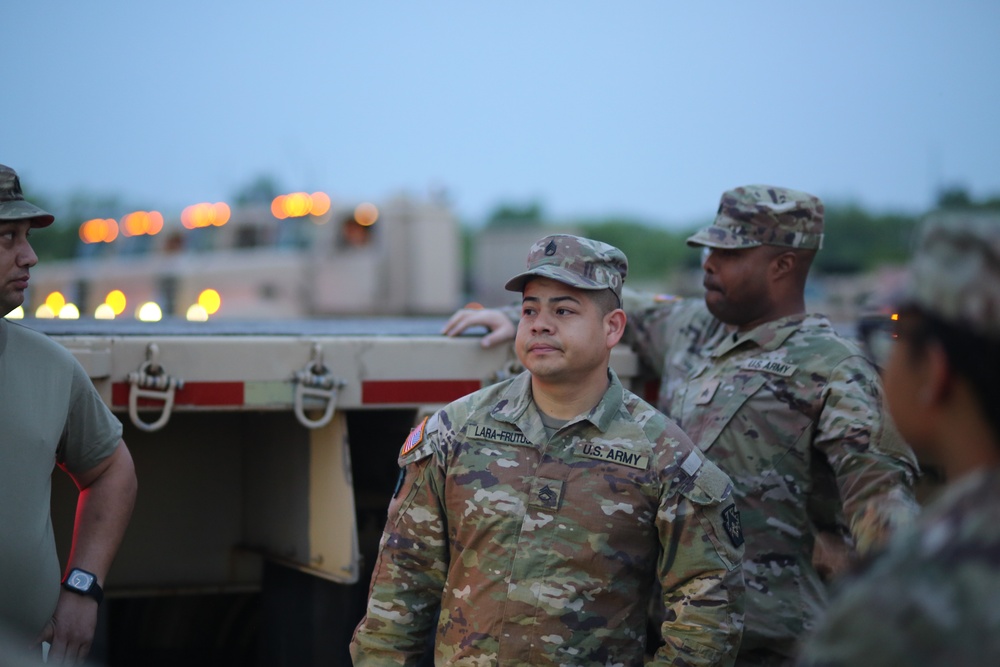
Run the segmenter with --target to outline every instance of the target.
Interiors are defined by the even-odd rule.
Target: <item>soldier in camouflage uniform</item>
[[[852,579],[847,579],[815,635],[805,645],[800,665],[844,666],[849,665],[961,667],[1000,665],[1000,409],[1000,219],[962,214],[958,217],[937,218],[926,221],[914,259],[909,292],[902,302],[885,371],[885,384],[889,407],[902,433],[920,454],[942,466],[948,485],[924,512],[915,529],[896,537],[889,550]]]
[[[785,665],[793,658],[797,640],[808,630],[827,604],[825,583],[812,560],[819,540],[853,540],[860,552],[880,546],[897,526],[910,523],[918,511],[911,488],[917,469],[915,457],[883,414],[883,391],[875,368],[853,343],[839,336],[825,317],[806,313],[804,298],[806,275],[823,238],[823,207],[818,197],[773,186],[746,186],[724,192],[714,224],[688,238],[689,245],[705,247],[705,300],[666,298],[625,291],[629,330],[625,338],[662,380],[658,405],[734,482],[746,536],[744,571],[747,588],[746,625],[738,665]],[[477,323],[493,329],[486,345],[506,338],[503,320],[488,311],[459,311],[445,328],[451,334]],[[832,533],[843,525],[847,536]]]
[[[707,460],[676,425],[624,387],[608,364],[611,350],[623,333],[626,316],[619,306],[627,265],[625,256],[613,246],[562,234],[540,240],[530,251],[527,271],[509,280],[506,289],[523,292],[522,315],[517,334],[517,355],[528,371],[450,404],[417,427],[403,445],[399,459],[403,474],[392,503],[372,581],[367,613],[355,632],[351,648],[355,666],[416,665],[431,633],[435,633],[435,664],[515,667],[643,665],[648,605],[656,580],[669,613],[661,629],[667,640],[648,665],[732,665],[740,639],[743,621],[742,532],[729,478]]]

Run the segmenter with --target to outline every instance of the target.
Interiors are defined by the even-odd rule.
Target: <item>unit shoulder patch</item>
[[[738,548],[744,543],[744,540],[739,512],[734,503],[723,509],[722,514],[723,526],[733,545]]]

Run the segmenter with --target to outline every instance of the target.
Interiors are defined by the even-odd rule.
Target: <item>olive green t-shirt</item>
[[[38,332],[0,318],[0,574],[0,625],[10,632],[35,637],[53,613],[60,589],[61,569],[58,559],[50,515],[51,477],[57,462],[74,472],[88,471],[112,453],[121,439],[122,427],[99,396],[86,372],[69,351]]]

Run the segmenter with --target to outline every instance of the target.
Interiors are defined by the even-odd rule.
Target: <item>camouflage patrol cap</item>
[[[610,289],[621,300],[622,287],[628,270],[627,258],[622,251],[615,247],[601,242],[571,235],[559,234],[548,236],[534,243],[527,258],[527,271],[519,274],[507,281],[505,288],[510,291],[523,291],[526,282],[533,276],[546,277],[585,290]]]
[[[916,305],[950,323],[968,328],[980,335],[1000,341],[1000,214],[970,213],[939,215],[926,219],[921,228],[916,249],[910,264],[911,279],[901,298],[903,304]]]
[[[0,221],[13,221],[30,220],[33,227],[46,227],[54,221],[54,216],[24,200],[23,194],[17,174],[13,169],[0,163]]]
[[[716,219],[712,225],[699,231],[687,239],[688,245],[716,248],[748,248],[764,245],[772,245],[808,249],[822,248],[824,207],[820,199],[814,195],[786,188],[764,185],[747,185],[723,192]]]

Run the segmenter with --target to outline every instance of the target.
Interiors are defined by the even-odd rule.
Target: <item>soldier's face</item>
[[[708,310],[722,322],[745,329],[749,329],[768,320],[772,307],[768,278],[768,269],[773,253],[765,246],[750,248],[736,249],[712,248],[704,256],[702,264],[704,270],[703,285],[706,289],[705,300]]]
[[[606,371],[610,350],[621,336],[609,324],[610,315],[602,315],[599,308],[587,292],[547,278],[534,278],[524,287],[521,317],[518,326],[515,343],[519,360],[536,378],[550,383],[567,384],[606,380]]]
[[[37,263],[37,257],[28,241],[28,237],[31,227],[30,222],[24,221],[4,222],[0,220],[0,316],[5,315],[22,304],[24,300],[24,294],[28,286],[29,269]]]
[[[934,341],[926,341],[918,346],[913,339],[913,333],[920,324],[918,315],[902,313],[896,327],[895,337],[883,373],[883,382],[889,410],[901,435],[923,459],[933,458],[929,449],[933,443],[929,437],[934,430],[930,420],[933,414],[933,404],[935,374],[932,356],[943,354]]]

